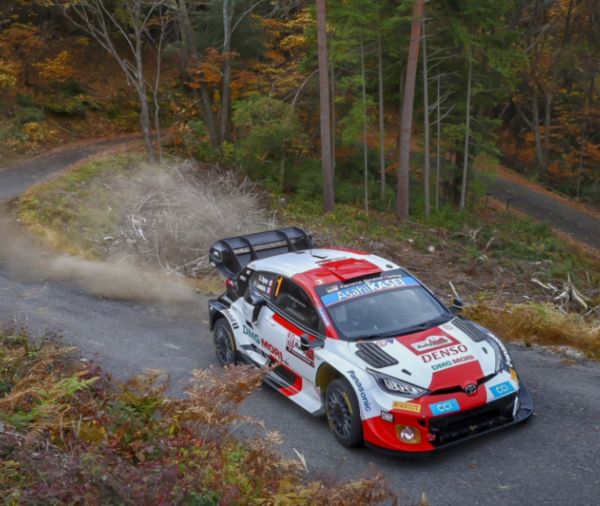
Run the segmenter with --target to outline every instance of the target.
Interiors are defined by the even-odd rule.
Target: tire
[[[213,340],[217,359],[221,366],[236,365],[236,347],[233,332],[229,324],[225,318],[220,318],[215,324],[213,330]]]
[[[329,385],[327,389],[325,402],[326,404],[326,412],[329,425],[336,438],[343,446],[350,447],[357,446],[363,442],[362,421],[360,415],[360,410],[356,395],[350,384],[344,379],[335,379]]]

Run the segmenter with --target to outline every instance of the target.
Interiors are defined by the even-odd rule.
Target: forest
[[[166,504],[217,505],[520,504],[528,502],[590,504],[597,498],[596,437],[557,439],[555,434],[598,433],[600,328],[600,2],[590,0],[0,0],[0,496],[5,504]],[[345,251],[341,260],[367,251],[421,279],[463,325],[470,325],[491,344],[490,373],[429,392],[455,402],[502,373],[519,387],[519,399],[502,416],[521,408],[521,381],[530,385],[536,414],[529,426],[421,460],[389,458],[367,448],[348,449],[330,438],[333,426],[296,407],[262,384],[275,369],[288,370],[282,353],[296,355],[296,336],[308,367],[318,371],[313,392],[326,393],[338,378],[334,369],[316,367],[321,351],[292,315],[277,357],[253,317],[267,300],[235,295],[252,307],[235,327],[264,348],[265,367],[253,368],[229,362],[218,368],[217,325],[209,302],[224,302],[245,273],[222,280],[210,248],[233,237],[295,226],[311,237],[310,255],[320,268],[325,262],[312,245]],[[432,342],[408,342],[402,333],[364,335],[355,347],[372,344],[380,355],[397,347],[436,346],[447,326],[414,327]],[[424,428],[427,408],[420,396],[418,405],[393,401],[391,412],[375,409],[365,422],[407,409]],[[347,392],[365,392],[366,382],[354,375]],[[344,342],[352,375],[360,355]],[[416,376],[400,383],[426,392],[429,383],[418,386]],[[498,402],[491,388],[474,401]],[[389,432],[399,439],[407,426],[398,424]],[[519,373],[497,336],[506,341]],[[489,348],[469,335],[487,356]],[[478,428],[469,421],[467,438]],[[279,392],[296,395],[290,385]]]
[[[339,202],[395,212],[399,218],[428,215],[446,205],[463,209],[477,186],[471,182],[479,165],[501,164],[557,191],[593,205],[600,204],[600,31],[600,10],[596,0],[482,0],[478,2],[359,0],[309,2],[305,0],[6,0],[0,8],[0,147],[6,154],[33,151],[74,139],[118,132],[143,132],[149,161],[170,152],[225,166],[237,166],[270,189],[322,201],[326,211]]]

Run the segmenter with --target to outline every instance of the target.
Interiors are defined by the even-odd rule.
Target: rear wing
[[[239,273],[252,261],[294,251],[304,250],[313,248],[312,237],[303,230],[296,227],[286,227],[288,228],[277,229],[219,240],[213,244],[209,251],[209,262],[215,267],[226,277],[234,277]]]

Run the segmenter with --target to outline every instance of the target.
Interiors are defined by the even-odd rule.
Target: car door
[[[284,364],[311,384],[314,384],[316,373],[316,361],[315,350],[303,350],[301,344],[301,336],[305,336],[308,340],[313,340],[324,334],[323,326],[316,309],[310,298],[302,288],[291,280],[282,276],[278,276],[275,281],[271,298],[273,310],[265,314],[267,325],[273,330],[270,334],[274,346],[283,353]]]

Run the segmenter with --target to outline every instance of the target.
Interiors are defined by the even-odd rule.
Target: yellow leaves
[[[282,49],[289,51],[293,51],[299,48],[306,46],[306,38],[303,33],[301,34],[293,34],[283,38],[280,43]]]
[[[6,90],[12,88],[16,85],[17,81],[17,77],[20,70],[20,66],[15,62],[7,60],[0,59],[0,91]]]
[[[63,49],[55,58],[48,58],[42,62],[34,65],[42,77],[50,82],[63,83],[75,75],[75,69],[71,64],[71,56],[69,52]]]

